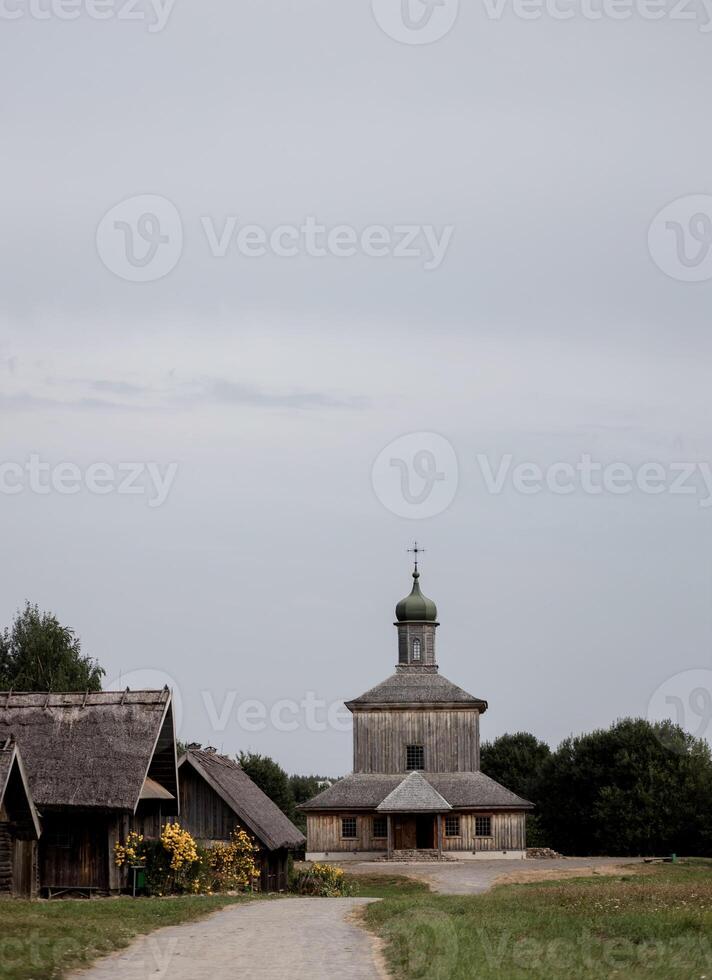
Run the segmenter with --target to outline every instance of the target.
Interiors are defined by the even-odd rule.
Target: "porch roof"
[[[378,812],[395,813],[441,813],[452,809],[451,805],[443,797],[419,772],[414,771],[407,776],[376,808]]]

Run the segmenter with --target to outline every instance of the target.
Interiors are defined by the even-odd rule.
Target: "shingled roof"
[[[456,704],[476,708],[483,713],[487,708],[487,702],[471,695],[438,673],[419,670],[400,670],[359,697],[346,703],[346,707],[350,709],[374,705],[431,704],[435,705]]]
[[[515,794],[481,772],[460,772],[456,773],[424,773],[420,774],[444,799],[454,809],[511,810],[533,809],[533,804]],[[393,791],[403,783],[404,774],[381,774],[360,773],[347,776],[299,807],[301,811],[376,810]]]
[[[450,805],[419,772],[413,771],[376,807],[379,812],[401,813],[441,813],[452,809]]]
[[[13,735],[21,752],[34,802],[41,807],[67,806],[135,811],[146,779],[149,775],[176,798],[175,810],[177,814],[177,773],[170,690],[140,691],[81,693],[0,693],[0,739]],[[166,815],[172,811],[164,807]]]
[[[0,742],[0,812],[4,808],[12,820],[25,828],[30,828],[33,836],[37,838],[41,837],[41,823],[34,804],[19,750],[13,738],[8,738]]]
[[[276,850],[281,848],[300,849],[305,845],[305,837],[277,806],[253,781],[235,761],[217,753],[191,749],[180,760],[179,767],[190,764],[234,812],[241,822],[246,825],[269,850]]]

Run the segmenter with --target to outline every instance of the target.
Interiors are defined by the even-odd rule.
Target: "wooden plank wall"
[[[192,834],[196,839],[217,841],[228,840],[233,830],[240,825],[236,815],[218,795],[192,767],[186,763],[180,768],[181,815],[179,819],[180,824]]]
[[[354,772],[402,773],[406,771],[406,746],[411,744],[425,746],[425,770],[431,772],[470,772],[479,770],[479,711],[455,709],[438,711],[413,709],[393,711],[385,710],[354,712]]]
[[[307,814],[308,850],[312,852],[342,852],[387,850],[386,839],[373,839],[372,834],[372,815],[345,812],[336,814]],[[525,815],[521,813],[492,813],[492,838],[475,837],[475,813],[459,813],[461,836],[457,838],[443,837],[443,849],[449,851],[478,851],[523,850],[525,846]],[[355,817],[357,822],[357,839],[341,839],[341,822],[343,817]]]
[[[522,850],[526,847],[525,822],[525,813],[495,813],[491,815],[492,825],[492,838],[475,837],[475,813],[460,813],[460,828],[461,836],[457,838],[444,837],[443,844],[444,849],[448,851],[479,851]],[[487,815],[481,812],[480,816]]]
[[[387,839],[374,839],[372,835],[373,815],[357,815],[346,812],[342,814],[331,814],[307,815],[307,827],[308,849],[313,852],[334,851],[387,851]],[[357,839],[341,839],[341,823],[342,817],[352,817],[356,815],[357,827]]]
[[[91,886],[108,891],[109,883],[109,828],[113,818],[101,814],[93,815],[77,813],[70,816],[61,814],[45,814],[43,835],[40,840],[40,882],[42,886]]]

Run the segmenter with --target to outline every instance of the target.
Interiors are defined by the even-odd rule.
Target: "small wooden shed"
[[[19,750],[13,738],[6,738],[0,744],[0,895],[31,898],[36,896],[38,884],[37,863],[37,843],[41,835],[41,823],[33,801]]]
[[[30,791],[42,818],[43,832],[39,844],[39,886],[49,896],[63,892],[91,894],[119,891],[125,884],[125,873],[115,867],[114,844],[133,829],[152,837],[164,821],[178,814],[178,779],[171,692],[165,690],[84,693],[0,693],[0,739],[14,734],[25,765]]]
[[[304,835],[254,782],[235,761],[212,750],[189,750],[179,761],[179,776],[181,803],[181,824],[204,846],[228,840],[234,829],[244,829],[255,838],[260,847],[261,889],[269,892],[287,890],[288,852],[302,850],[306,842]]]

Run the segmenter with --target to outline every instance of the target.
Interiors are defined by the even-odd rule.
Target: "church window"
[[[413,661],[421,661],[421,643],[420,639],[416,638],[413,642]]]
[[[373,839],[383,839],[387,838],[387,818],[378,816],[373,818]]]
[[[406,749],[406,767],[407,771],[422,771],[425,769],[424,754],[424,746],[420,745],[408,745]]]
[[[492,836],[491,829],[491,816],[475,816],[475,836],[480,837],[488,837]]]
[[[357,823],[355,817],[351,817],[347,818],[342,818],[342,838],[347,839],[356,839],[357,835]]]
[[[457,815],[447,814],[445,820],[445,827],[446,837],[451,838],[460,836],[460,817]]]

